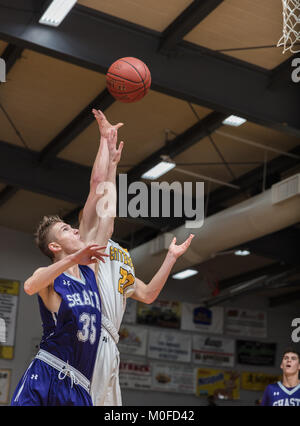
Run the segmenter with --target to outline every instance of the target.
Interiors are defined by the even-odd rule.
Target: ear
[[[61,251],[61,247],[58,243],[54,242],[52,242],[48,244],[48,247],[49,249],[54,255]]]

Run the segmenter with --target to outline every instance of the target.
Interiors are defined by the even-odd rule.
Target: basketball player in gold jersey
[[[133,264],[129,252],[110,239],[113,232],[114,220],[114,215],[108,216],[100,222],[96,212],[99,196],[97,187],[104,182],[112,183],[116,194],[115,184],[117,166],[120,160],[123,147],[122,141],[117,149],[117,131],[123,125],[122,123],[112,126],[101,111],[93,110],[94,115],[98,123],[101,137],[99,148],[92,172],[90,184],[90,191],[86,205],[80,217],[80,234],[87,236],[89,242],[94,242],[107,247],[106,252],[109,256],[105,264],[99,262],[96,274],[102,303],[102,324],[101,337],[91,386],[93,405],[122,405],[118,374],[119,368],[119,352],[117,346],[119,337],[118,333],[126,306],[126,298],[131,297],[136,300],[148,304],[153,303],[161,292],[178,257],[185,253],[189,246],[194,235],[190,235],[182,245],[176,245],[176,237],[171,243],[164,261],[159,269],[147,285],[135,275]],[[107,240],[103,240],[103,225],[107,231],[106,236]],[[116,195],[108,201],[116,205]],[[100,192],[105,190],[103,186]]]

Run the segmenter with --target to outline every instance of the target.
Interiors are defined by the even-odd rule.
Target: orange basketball
[[[115,99],[125,103],[135,102],[143,98],[149,91],[151,84],[151,75],[149,69],[143,61],[133,57],[126,57],[116,60],[109,68],[107,74],[107,89]]]

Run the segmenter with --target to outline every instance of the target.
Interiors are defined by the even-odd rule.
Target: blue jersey
[[[43,335],[40,348],[50,353],[73,367],[80,372],[89,380],[91,380],[101,331],[101,301],[94,273],[90,267],[79,265],[82,279],[78,279],[66,273],[62,274],[54,280],[54,289],[61,297],[61,304],[57,314],[50,312],[45,306],[41,298],[39,297],[40,312],[43,324]]]
[[[276,382],[278,383],[268,385],[265,390],[261,403],[262,406],[300,406],[300,384],[294,387],[290,388],[285,387],[281,382]]]

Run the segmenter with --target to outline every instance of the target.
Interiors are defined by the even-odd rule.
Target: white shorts
[[[102,327],[98,351],[91,386],[91,395],[94,406],[122,406],[121,392],[119,382],[119,366],[120,360],[119,351],[115,342],[109,333]]]

